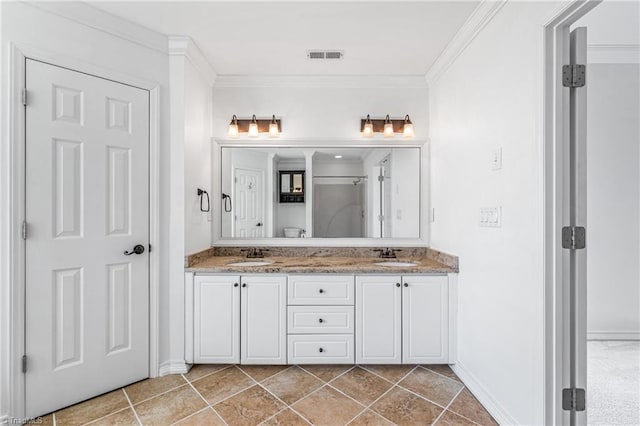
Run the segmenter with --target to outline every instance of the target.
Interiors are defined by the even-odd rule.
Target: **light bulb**
[[[255,114],[254,116],[253,114],[251,123],[249,125],[248,132],[248,136],[254,138],[258,137],[259,135],[258,125],[257,120]]]
[[[280,133],[278,124],[276,120],[275,115],[273,115],[272,120],[269,125],[269,137],[272,138],[276,138],[280,136]]]
[[[228,130],[228,136],[231,138],[238,138],[239,136],[239,130],[237,120],[237,118],[234,114],[231,122],[230,122]]]
[[[370,115],[367,115],[367,116],[363,129],[363,137],[368,138],[374,137],[373,136],[373,132],[374,134],[373,127],[373,123],[371,122]]]
[[[395,136],[394,133],[393,123],[391,121],[389,117],[389,115],[387,115],[385,119],[383,134],[385,138],[392,138]]]
[[[415,136],[414,128],[412,123],[409,117],[409,115],[406,115],[404,121],[403,133],[403,137],[407,138],[411,138]]]

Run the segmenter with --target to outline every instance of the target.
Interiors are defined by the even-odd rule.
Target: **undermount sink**
[[[271,261],[240,261],[242,262],[237,262],[228,264],[228,266],[232,266],[241,267],[245,266],[249,267],[252,266],[256,267],[261,266],[266,266],[271,264],[275,262]]]
[[[374,264],[378,266],[399,267],[407,267],[416,266],[419,264],[415,262],[390,261],[385,261],[387,262],[378,262]]]

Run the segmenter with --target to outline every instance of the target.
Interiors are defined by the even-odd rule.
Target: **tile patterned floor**
[[[493,425],[497,424],[447,365],[410,366],[341,366],[329,365],[307,366],[266,366],[196,365],[185,375],[174,375],[145,380],[56,412],[42,418],[42,424],[56,426],[79,425],[213,425],[326,425],[330,426],[347,425]]]

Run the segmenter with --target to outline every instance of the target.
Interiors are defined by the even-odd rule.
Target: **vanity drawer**
[[[288,364],[353,364],[355,360],[354,351],[354,336],[352,335],[288,335]]]
[[[354,306],[288,306],[288,333],[293,334],[342,334],[354,332]]]
[[[288,296],[288,301],[289,305],[354,305],[354,276],[316,275],[289,275]]]

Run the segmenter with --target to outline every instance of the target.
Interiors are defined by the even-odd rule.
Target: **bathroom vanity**
[[[455,309],[457,261],[447,264],[431,252],[431,256],[411,256],[401,260],[342,256],[301,257],[271,256],[264,259],[244,259],[237,255],[215,255],[202,258],[186,269],[186,357],[188,363],[293,364],[441,364],[452,363],[455,358],[456,313]]]

